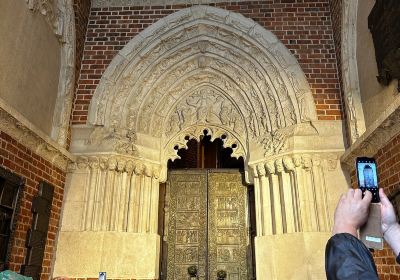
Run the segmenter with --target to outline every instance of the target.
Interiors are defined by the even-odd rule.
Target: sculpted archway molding
[[[187,128],[201,131],[205,129],[221,131],[235,139],[239,156],[250,157],[249,149],[257,150],[261,157],[281,152],[284,148],[287,137],[296,132],[295,127],[302,123],[311,123],[316,117],[314,101],[307,81],[297,61],[287,48],[271,33],[253,21],[239,14],[208,6],[194,6],[179,11],[160,20],[137,35],[118,53],[105,72],[94,94],[89,111],[89,123],[97,127],[93,135],[99,139],[117,138],[117,142],[123,142],[130,152],[135,151],[135,156],[149,158],[148,149],[156,151],[157,155],[150,156],[152,160],[165,164],[167,160],[176,157],[170,149],[177,145],[181,148]],[[113,147],[122,147],[118,143]]]
[[[363,110],[361,102],[361,97],[358,73],[357,58],[356,49],[357,51],[357,22],[358,0],[343,0],[342,21],[342,46],[341,50],[342,62],[343,90],[345,99],[344,101],[347,118],[347,124],[349,143],[353,144],[366,130]]]
[[[74,94],[75,70],[75,15],[73,7],[73,0],[59,0],[55,1],[43,0],[25,0],[28,7],[34,13],[41,13],[59,41],[61,48],[59,81],[57,97],[52,122],[53,122],[51,134],[51,138],[64,148],[66,147],[72,106]]]

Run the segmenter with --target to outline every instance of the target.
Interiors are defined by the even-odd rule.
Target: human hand
[[[347,193],[342,195],[336,208],[334,218],[333,234],[344,233],[349,233],[356,237],[358,228],[362,226],[366,221],[368,217],[369,206],[371,202],[372,198],[371,192],[367,191],[365,193],[364,198],[362,198],[362,191],[359,189],[349,189]]]
[[[385,194],[382,188],[379,189],[379,193],[381,204],[381,220],[382,226],[381,224],[382,229],[382,233],[385,234],[391,227],[396,226],[397,226],[396,214],[395,213],[394,208],[387,196]]]
[[[386,241],[392,249],[396,257],[400,251],[400,225],[397,223],[395,211],[393,206],[385,194],[383,189],[379,189],[379,193],[381,202],[381,226],[383,235]]]

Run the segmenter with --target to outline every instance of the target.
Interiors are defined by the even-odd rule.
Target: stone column
[[[266,164],[267,171],[269,175],[270,187],[272,190],[271,203],[273,206],[273,233],[276,234],[282,234],[283,232],[283,218],[281,198],[281,191],[279,181],[279,175],[276,171],[275,161],[268,161]]]
[[[319,154],[303,153],[275,157],[253,167],[259,192],[258,205],[256,202],[258,225],[262,228],[257,231],[257,236],[255,240],[257,279],[323,279],[325,274],[321,262],[324,258],[324,250],[326,242],[331,235],[331,217],[329,213],[332,208],[329,204],[327,188],[329,183],[332,190],[337,182],[327,182],[326,176],[327,172],[330,177],[335,176],[345,184],[341,170],[329,169],[327,165],[331,158],[328,154]],[[335,204],[337,195],[335,192]]]
[[[273,223],[271,193],[270,182],[265,165],[260,163],[257,167],[259,176],[261,193],[261,199],[262,203],[261,208],[262,217],[263,217],[262,221],[263,235],[271,235],[273,232]]]
[[[128,156],[91,156],[79,158],[78,163],[73,165],[68,176],[62,222],[59,237],[53,276],[65,276],[77,278],[97,278],[99,271],[106,271],[110,278],[121,279],[125,278],[142,279],[158,279],[159,249],[160,238],[157,234],[158,218],[159,172],[159,165],[147,163]]]
[[[312,159],[312,163],[313,165],[312,169],[313,175],[313,181],[315,185],[314,190],[315,190],[316,208],[318,215],[318,231],[331,231],[331,224],[329,214],[327,201],[326,184],[325,175],[323,170],[322,163],[321,159],[319,155],[314,155]]]
[[[263,228],[262,209],[261,190],[260,182],[258,174],[257,167],[255,166],[253,167],[254,179],[254,186],[255,204],[256,224],[257,237],[259,235],[263,235]]]

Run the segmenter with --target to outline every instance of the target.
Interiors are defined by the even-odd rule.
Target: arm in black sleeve
[[[340,233],[342,234],[337,234],[330,238],[327,244],[325,254],[325,267],[328,280],[378,280],[376,267],[371,254],[367,248],[362,242],[352,235],[347,233]]]

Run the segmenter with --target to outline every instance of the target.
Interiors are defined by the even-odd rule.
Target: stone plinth
[[[66,276],[74,278],[97,278],[99,272],[103,271],[107,272],[107,277],[113,279],[122,279],[126,278],[143,279],[157,279],[159,274],[158,266],[159,260],[160,237],[156,234],[117,232],[61,232],[59,237],[53,276]]]
[[[298,233],[275,235],[256,237],[255,242],[256,261],[257,273],[257,279],[286,280],[303,280],[308,279],[319,280],[326,279],[324,267],[324,259],[325,245],[332,233],[312,232],[304,232]]]

